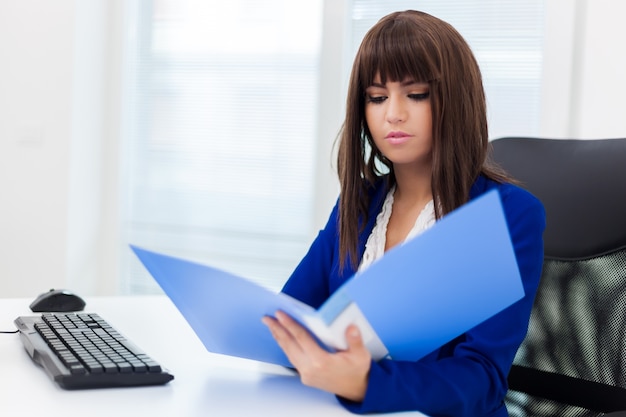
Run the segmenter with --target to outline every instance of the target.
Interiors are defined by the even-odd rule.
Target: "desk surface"
[[[199,340],[166,296],[87,297],[86,312],[98,313],[114,327],[174,374],[175,379],[165,386],[68,391],[60,389],[30,358],[24,349],[18,334],[0,334],[0,403],[2,408],[17,412],[25,416],[144,416],[266,416],[354,416],[340,406],[333,395],[304,386],[292,372],[281,367],[207,352]],[[15,328],[13,321],[17,316],[34,315],[28,308],[30,299],[0,299],[0,330],[11,330]],[[423,417],[421,413],[396,413],[395,415]]]

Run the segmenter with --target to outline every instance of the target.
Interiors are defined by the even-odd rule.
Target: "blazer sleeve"
[[[315,308],[319,308],[330,295],[329,283],[330,279],[331,269],[336,266],[335,258],[337,253],[336,248],[338,241],[338,231],[337,227],[338,217],[338,200],[330,215],[326,225],[318,234],[311,245],[307,253],[300,262],[282,289],[283,292]]]
[[[543,231],[545,227],[545,214],[542,204],[528,192],[512,185],[502,185],[499,189],[526,295],[519,301],[417,362],[386,360],[372,362],[366,395],[362,402],[356,403],[339,398],[340,402],[351,411],[357,413],[386,412],[410,410],[417,410],[432,416],[507,416],[503,401],[507,390],[507,376],[517,350],[526,334],[531,310],[539,281],[543,262]]]

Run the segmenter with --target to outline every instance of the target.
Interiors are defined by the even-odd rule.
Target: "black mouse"
[[[65,312],[80,311],[84,309],[85,305],[85,301],[77,295],[67,290],[57,289],[52,289],[47,292],[39,295],[30,305],[31,312]]]

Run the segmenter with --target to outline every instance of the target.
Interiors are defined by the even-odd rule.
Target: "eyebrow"
[[[420,82],[412,80],[406,80],[400,83],[402,87],[406,87],[414,85],[428,85],[428,83],[426,82]],[[382,89],[386,88],[386,85],[380,83],[376,83],[374,82],[369,86],[371,87],[384,88]]]

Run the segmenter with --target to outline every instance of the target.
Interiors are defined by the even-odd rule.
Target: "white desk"
[[[199,340],[166,296],[134,296],[130,297],[105,297],[87,298],[86,312],[97,313],[175,376],[174,380],[164,386],[67,391],[61,389],[33,362],[24,349],[18,334],[0,334],[0,405],[3,409],[2,415],[38,416],[151,416],[179,416],[183,417],[204,416],[325,416],[353,416],[338,403],[333,395],[304,386],[293,373],[281,367],[207,352]],[[28,308],[31,299],[0,299],[0,330],[15,330],[13,321],[17,316],[34,315]],[[421,413],[396,413],[395,415],[423,417]]]

